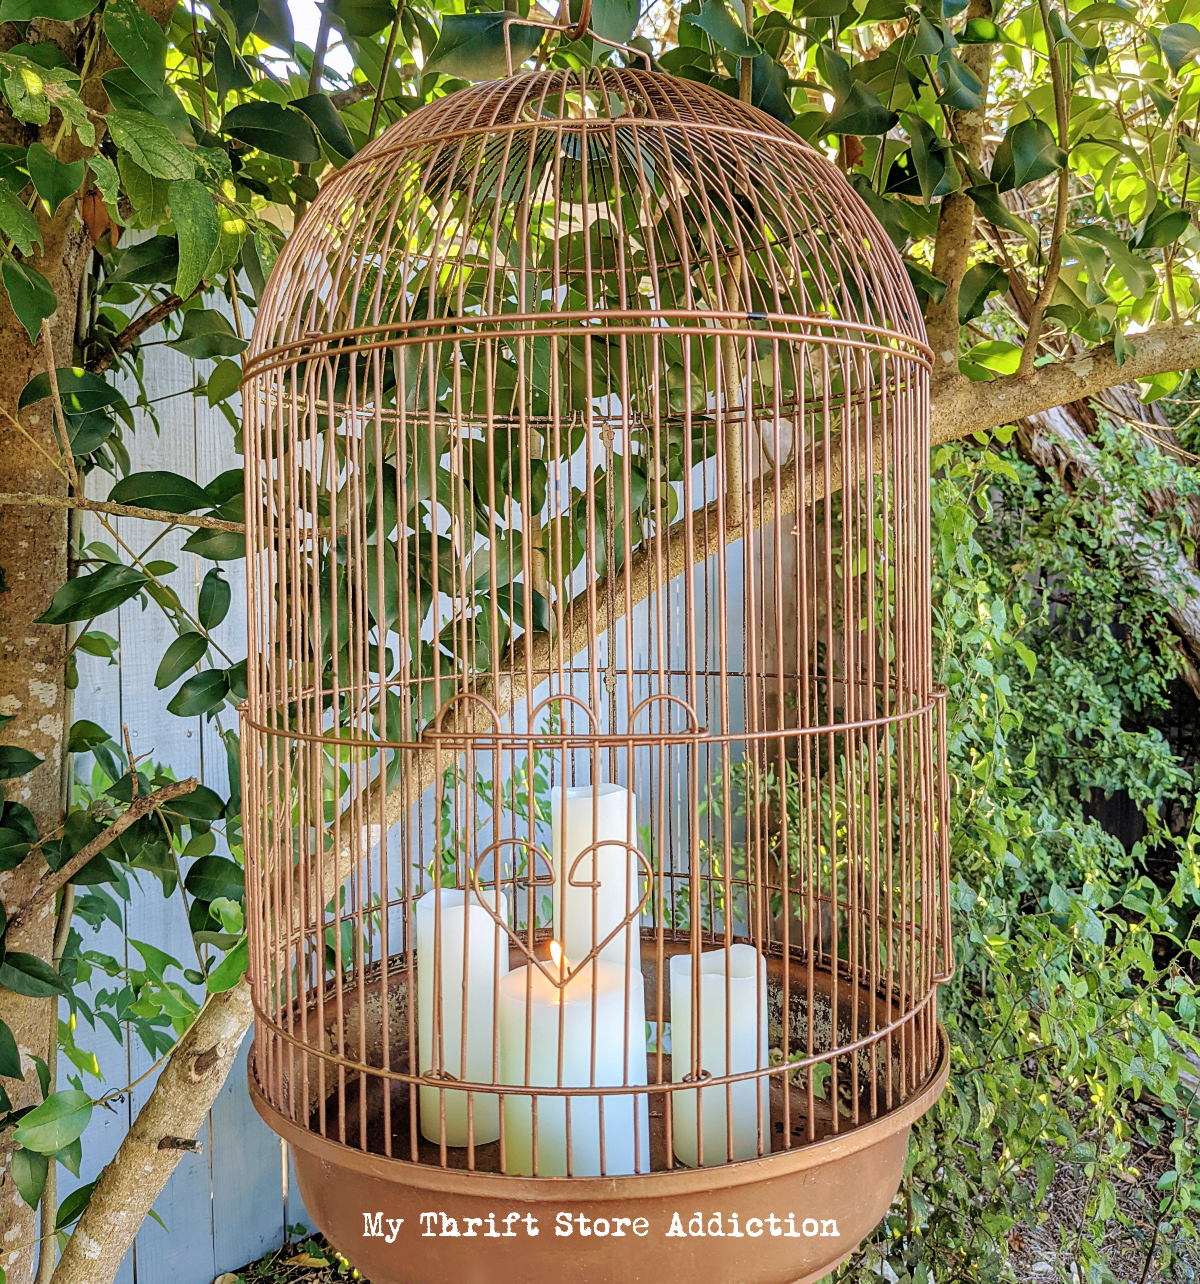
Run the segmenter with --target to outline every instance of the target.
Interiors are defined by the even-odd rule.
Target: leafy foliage
[[[1171,745],[1147,726],[1164,707],[1176,658],[1158,602],[1130,590],[1132,568],[1112,538],[1110,500],[1085,494],[1068,500],[1009,451],[975,447],[940,452],[935,521],[942,670],[952,696],[956,902],[962,959],[948,1005],[955,1060],[952,1092],[917,1132],[902,1201],[875,1242],[842,1273],[876,1280],[883,1263],[901,1280],[1003,1277],[1010,1231],[1033,1218],[1057,1164],[1076,1165],[1088,1183],[1087,1217],[1069,1250],[1087,1279],[1104,1279],[1096,1228],[1118,1215],[1113,1185],[1126,1171],[1138,1100],[1151,1096],[1170,1121],[1173,1181],[1161,1194],[1162,1252],[1193,1236],[1190,1104],[1179,1093],[1180,1049],[1195,1047],[1197,848],[1194,827],[1165,824],[1168,803],[1192,807],[1195,786]],[[204,479],[130,471],[127,437],[138,420],[158,423],[141,381],[150,343],[164,340],[203,369],[194,389],[230,419],[250,320],[290,222],[379,129],[439,96],[542,55],[555,66],[626,57],[600,41],[558,42],[498,4],[324,0],[327,35],[354,59],[350,76],[298,41],[283,0],[220,0],[195,14],[123,0],[0,0],[0,18],[26,40],[0,53],[5,144],[0,147],[0,282],[30,343],[56,308],[80,309],[76,345],[56,374],[75,468],[116,478],[112,500],[172,514],[243,520],[240,475]],[[967,378],[989,381],[1019,368],[1026,322],[1014,300],[1047,287],[1043,343],[1062,353],[1110,340],[1128,354],[1144,327],[1194,310],[1200,188],[1200,9],[1189,0],[1143,6],[1070,0],[1048,6],[933,0],[798,0],[781,6],[686,0],[663,23],[624,0],[596,0],[592,31],[647,51],[657,69],[736,95],[745,58],[751,99],[837,162],[899,248],[927,309],[948,298],[962,331],[955,357]],[[194,615],[163,581],[173,565],[86,543],[41,621],[72,627],[75,651],[113,661],[119,644],[91,621],[129,600],[162,612],[175,632],[155,675],[174,716],[213,720],[229,752],[229,796],[200,791],[132,825],[76,875],[73,925],[60,966],[17,951],[0,957],[0,985],[32,997],[63,996],[59,1049],[74,1069],[65,1086],[18,1120],[0,1085],[0,1124],[14,1130],[13,1179],[26,1204],[38,1203],[51,1160],[75,1167],[97,1061],[75,1041],[99,1025],[164,1057],[210,993],[234,986],[246,967],[237,736],[221,722],[245,688],[245,662],[214,638],[232,602],[223,564],[245,556],[241,534],[198,528],[184,547],[209,561]],[[25,807],[9,801],[0,813],[0,869],[12,869],[36,851],[58,869],[171,770],[130,763],[108,729],[78,721],[69,733],[81,776],[61,830],[41,835]],[[151,879],[188,909],[196,967],[133,941],[134,962],[86,948],[85,936],[106,921],[120,927],[135,883]],[[1110,438],[1111,486],[1135,505],[1146,541],[1177,540],[1187,522],[1141,504],[1161,465]],[[95,250],[80,300],[58,298],[42,250],[53,224],[79,216]],[[1125,790],[1146,813],[1150,837],[1128,853],[1084,815],[1091,791]],[[937,229],[948,201],[967,199],[971,218],[962,282],[938,278]],[[536,592],[526,622],[511,583],[496,613],[503,639],[477,627],[480,665],[516,631],[546,627],[550,605]],[[649,522],[654,493],[648,470],[630,476],[631,520]],[[0,777],[17,779],[38,764],[26,749],[0,745]],[[42,32],[36,18],[74,26],[74,62]],[[548,547],[576,551],[582,512],[546,535]],[[0,1023],[0,1080],[20,1075],[12,1034]],[[509,488],[528,462],[502,450],[498,476],[479,480]],[[964,113],[987,116],[983,151],[964,146]],[[1150,844],[1171,851],[1171,878],[1147,878]],[[38,375],[19,397],[22,410],[51,396],[49,375]],[[60,1229],[81,1215],[90,1191],[86,1185],[59,1209]],[[388,584],[374,611],[386,625],[405,608]],[[1165,480],[1178,496],[1196,489],[1181,469]],[[1065,177],[1071,204],[1058,227],[1056,191]],[[152,310],[163,330],[137,328]],[[519,562],[513,531],[503,556]]]

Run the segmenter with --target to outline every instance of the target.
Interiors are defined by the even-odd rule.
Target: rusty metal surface
[[[441,1284],[448,1279],[490,1284],[543,1279],[583,1284],[616,1284],[688,1277],[707,1284],[814,1284],[844,1259],[883,1217],[901,1182],[911,1125],[935,1102],[948,1080],[949,1058],[943,1035],[943,1051],[929,1084],[903,1107],[855,1131],[767,1158],[711,1169],[681,1169],[636,1177],[549,1179],[513,1178],[409,1164],[343,1147],[282,1119],[263,1097],[252,1061],[249,1074],[251,1096],[260,1115],[290,1142],[304,1204],[324,1230],[374,1284]],[[495,1216],[500,1231],[510,1210],[521,1213],[520,1235],[482,1239],[483,1221],[475,1238],[425,1235],[426,1229],[442,1230],[442,1212],[464,1231],[469,1217]],[[668,1236],[676,1212],[685,1231],[698,1213],[707,1233],[717,1212],[726,1233],[736,1224],[744,1236]],[[364,1235],[363,1212],[403,1221],[390,1245],[381,1237]],[[609,1234],[581,1236],[577,1216],[605,1219]],[[820,1228],[833,1220],[838,1235],[804,1235],[806,1218]],[[554,1234],[561,1212],[574,1220],[572,1236]],[[765,1222],[759,1235],[744,1233],[752,1218]],[[528,1237],[525,1214],[536,1218],[537,1238]],[[779,1237],[770,1235],[769,1213],[782,1223]],[[631,1234],[635,1218],[645,1219],[645,1235]],[[420,1219],[431,1211],[439,1215],[430,1223]]]
[[[533,1123],[531,1178],[513,1176],[512,1100],[550,1120],[566,1098],[566,1182],[583,1182],[579,1117],[630,1103],[632,1167],[616,1162],[602,1121],[597,1173],[619,1183],[681,1173],[671,1099],[713,1101],[756,1083],[752,1151],[767,1168],[867,1132],[887,1137],[886,1187],[912,1111],[944,1074],[935,989],[951,970],[943,709],[931,669],[928,429],[929,355],[919,309],[897,251],[840,172],[775,120],[705,86],[629,69],[531,72],[465,90],[416,111],[351,159],[323,188],[272,270],[246,365],[244,391],[251,647],[242,738],[256,1104],[294,1144],[361,1174],[376,1160],[447,1175],[536,1182],[546,1163]],[[598,1012],[603,951],[616,941],[625,971],[622,1075],[596,1077],[601,1040],[593,1033],[590,1076],[563,1074],[574,1050],[560,1039],[553,1079],[500,1077],[500,963],[491,984],[491,1072],[466,1074],[435,988],[431,1065],[415,1063],[420,1015],[411,978],[447,960],[417,953],[416,902],[433,888],[436,933],[445,933],[453,891],[497,907],[505,964],[559,988],[588,983]],[[550,814],[558,790],[607,783],[627,789],[625,918],[599,926],[599,840],[556,869]],[[768,979],[749,1007],[770,1052],[748,1069],[713,1073],[704,1050],[700,955],[723,950],[726,977],[738,947],[750,947]],[[593,949],[560,965],[548,961],[557,901],[569,886],[592,896]],[[669,1048],[671,957],[691,957],[693,1020],[687,1048]],[[729,1136],[696,1152],[706,1191],[745,1167]],[[466,1144],[451,1144],[447,1108],[466,1101]],[[856,1159],[836,1181],[860,1191],[868,1161]],[[313,1156],[300,1169],[306,1201],[318,1199]],[[656,1120],[649,1146],[637,1123],[647,1102]],[[475,989],[454,1012],[465,1038]],[[419,1126],[421,1092],[440,1106]]]

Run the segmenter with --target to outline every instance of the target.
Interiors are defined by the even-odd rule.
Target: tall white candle
[[[511,971],[499,981],[501,1082],[518,1086],[560,1086],[581,1088],[647,1083],[647,1071],[643,983],[639,972],[626,973],[624,967],[601,962],[586,965],[561,991],[533,965]],[[650,1171],[647,1097],[643,1094],[589,1094],[570,1097],[570,1174],[575,1175],[619,1175]],[[567,1176],[568,1108],[563,1096],[537,1096],[537,1176]],[[534,1175],[533,1096],[506,1095],[504,1101],[506,1171],[516,1175]],[[557,1073],[561,1037],[562,1074]],[[626,1026],[626,989],[629,1000]]]
[[[562,944],[568,958],[583,960],[638,904],[641,897],[640,862],[631,847],[636,846],[636,797],[617,783],[554,790],[551,797],[552,823],[552,853],[556,877],[553,914],[555,938]],[[624,967],[628,951],[629,965],[640,972],[640,931],[637,919],[605,945],[599,957]],[[594,844],[601,845],[579,859]],[[578,885],[595,883],[596,887]]]
[[[508,972],[508,940],[474,891],[442,888],[428,892],[416,902],[418,1069],[423,1075],[434,1068],[461,1080],[494,1083],[494,1003],[496,978]],[[419,1090],[421,1135],[440,1144],[442,1098],[445,1103],[445,1141],[448,1146],[468,1145],[468,1093],[423,1086]],[[473,1095],[471,1139],[478,1145],[493,1142],[500,1136],[498,1097],[490,1092]],[[507,899],[502,893],[484,890],[502,919],[507,917]],[[467,1018],[464,1041],[464,1004]]]
[[[727,953],[723,947],[700,955],[699,1067],[715,1077],[768,1067],[767,997],[765,960],[757,949],[747,944],[734,944]],[[704,1166],[757,1157],[760,1119],[764,1152],[770,1151],[769,1086],[765,1078],[672,1093],[673,1147],[676,1158],[688,1166],[700,1166],[698,1131],[698,1104],[701,1112]],[[693,1068],[693,960],[691,954],[679,954],[670,959],[672,1080],[681,1083]],[[732,1151],[729,1155],[727,1120],[732,1119]]]

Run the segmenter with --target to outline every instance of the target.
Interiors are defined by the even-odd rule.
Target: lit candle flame
[[[560,943],[556,940],[551,940],[549,950],[552,962],[561,975],[565,973],[568,969],[568,961]]]

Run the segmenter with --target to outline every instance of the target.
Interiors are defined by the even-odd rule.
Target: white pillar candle
[[[508,972],[508,940],[475,891],[442,888],[425,893],[416,903],[418,1064],[421,1075],[435,1069],[461,1080],[495,1083],[494,1001],[496,978]],[[423,1086],[419,1089],[421,1134],[431,1142],[441,1142],[441,1102],[445,1101],[445,1141],[448,1146],[468,1145],[468,1093]],[[470,1138],[477,1145],[493,1142],[499,1138],[498,1096],[481,1092],[471,1098],[473,1125]],[[495,904],[502,919],[507,917],[507,899],[502,893],[485,889],[490,904]],[[467,1012],[464,1038],[464,1003]]]
[[[560,1086],[581,1088],[647,1083],[643,978],[616,965],[599,961],[587,965],[560,990],[535,966],[514,969],[499,981],[501,1082],[518,1086]],[[570,1173],[575,1176],[620,1175],[650,1171],[647,1097],[643,1094],[590,1094],[570,1097]],[[563,1096],[537,1096],[537,1176],[567,1176],[568,1108]],[[505,1095],[504,1102],[505,1171],[517,1175],[534,1175],[533,1095]],[[558,1070],[560,1033],[562,1053],[561,1079]]]
[[[570,959],[583,960],[595,945],[603,941],[641,900],[640,862],[631,847],[636,846],[636,799],[632,793],[618,784],[604,784],[552,791],[552,852],[556,881],[553,906],[554,934]],[[627,954],[631,968],[640,971],[640,928],[636,918],[625,931],[618,932],[599,954],[603,960],[625,966]],[[601,844],[579,860],[580,855],[596,844]]]
[[[700,954],[699,1068],[715,1077],[768,1067],[766,962],[757,949],[745,943]],[[700,1166],[697,1123],[700,1104],[704,1166],[757,1157],[760,1120],[764,1153],[770,1151],[769,1086],[765,1078],[672,1093],[673,1147],[675,1157],[688,1166]],[[682,953],[670,959],[672,1078],[678,1084],[693,1070],[693,957]],[[729,1152],[727,1117],[732,1117],[732,1156]]]

